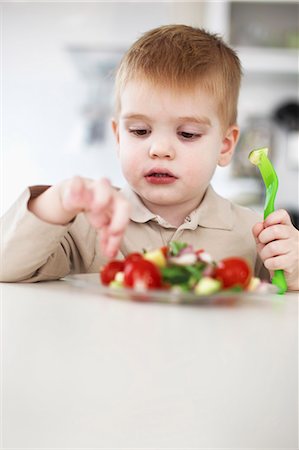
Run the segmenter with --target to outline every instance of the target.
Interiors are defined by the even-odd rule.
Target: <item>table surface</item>
[[[298,294],[288,294],[283,297],[275,296],[269,301],[245,301],[233,306],[211,306],[146,303],[112,299],[91,291],[78,288],[67,280],[30,284],[1,284],[1,370],[2,448],[42,448],[147,449],[204,449],[208,448],[237,449],[298,449]]]

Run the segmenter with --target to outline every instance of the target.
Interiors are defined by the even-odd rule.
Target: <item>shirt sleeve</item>
[[[95,249],[96,233],[89,225],[84,214],[79,214],[74,221],[66,225],[59,225],[51,224],[41,220],[30,211],[27,206],[29,199],[35,197],[45,191],[50,186],[36,186],[31,188],[27,188],[2,218],[0,222],[1,240],[0,281],[5,282],[34,282],[44,280],[52,280],[61,278],[70,273],[86,272],[94,257]]]

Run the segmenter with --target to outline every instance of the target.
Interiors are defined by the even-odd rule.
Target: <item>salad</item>
[[[100,268],[100,279],[102,284],[116,289],[127,288],[141,292],[153,289],[157,290],[169,290],[181,292],[191,292],[197,295],[210,295],[223,290],[240,291],[256,291],[262,284],[261,279],[253,277],[251,269],[246,260],[238,257],[232,257],[223,259],[218,262],[214,261],[209,254],[202,249],[196,250],[190,244],[174,241],[168,245],[151,251],[145,250],[141,253],[131,253],[123,260],[112,260]]]

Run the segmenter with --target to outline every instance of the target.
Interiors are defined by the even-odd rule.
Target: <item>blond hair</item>
[[[115,112],[117,117],[121,109],[121,94],[128,81],[144,79],[158,86],[169,87],[180,91],[185,90],[193,90],[199,87],[215,96],[218,103],[220,119],[225,127],[235,124],[237,120],[237,107],[242,71],[240,61],[237,55],[218,35],[210,33],[202,29],[184,25],[166,25],[154,29],[147,32],[131,46],[122,59],[118,68],[115,81]]]

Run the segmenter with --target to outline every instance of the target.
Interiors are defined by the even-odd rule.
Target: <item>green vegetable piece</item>
[[[186,271],[187,271],[194,277],[198,280],[202,277],[202,273],[204,269],[206,266],[206,264],[200,262],[200,263],[192,265],[185,266]]]
[[[178,266],[174,265],[172,266],[167,266],[163,268],[161,268],[161,270],[163,281],[167,282],[173,285],[176,284],[180,284],[188,282],[188,281],[190,277],[190,273],[188,272],[184,266]]]
[[[228,290],[232,292],[239,292],[244,291],[244,288],[240,285],[236,285],[234,286],[229,289]]]
[[[176,256],[179,254],[182,249],[187,247],[188,245],[188,244],[176,241],[171,241],[169,245],[170,253],[171,255]]]
[[[110,288],[119,289],[125,287],[122,285],[124,284],[118,281],[113,280],[113,281],[110,282],[109,285]]]
[[[255,165],[259,165],[262,161],[263,157],[267,157],[268,155],[268,148],[265,147],[263,148],[256,149],[251,151],[248,157],[251,163]]]
[[[190,292],[190,287],[186,284],[178,284],[180,285],[175,284],[173,285],[172,286],[171,290],[175,292]]]

